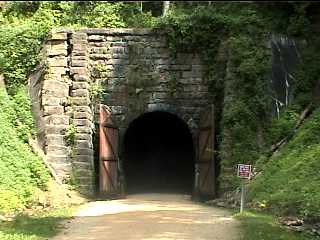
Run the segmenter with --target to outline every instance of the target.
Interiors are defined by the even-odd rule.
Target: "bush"
[[[27,143],[26,143],[20,138],[21,134],[18,131],[15,125],[16,119],[15,120],[16,112],[14,109],[15,102],[10,99],[3,90],[0,90],[0,158],[0,190],[1,194],[0,211],[17,210],[26,205],[30,200],[35,188],[39,188],[46,189],[46,186],[49,176],[48,172],[43,163],[42,160],[33,153]]]

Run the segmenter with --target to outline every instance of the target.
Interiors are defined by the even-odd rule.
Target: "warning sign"
[[[240,164],[238,164],[237,176],[241,178],[245,178],[249,179],[251,177],[252,165]]]

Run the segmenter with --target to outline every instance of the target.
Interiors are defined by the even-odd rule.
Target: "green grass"
[[[320,153],[320,109],[317,109],[307,120],[287,145],[274,156],[263,166],[262,173],[257,179],[253,181],[249,188],[248,197],[256,206],[271,211],[277,215],[294,215],[309,219],[320,219],[320,193],[319,189],[320,181],[320,173],[319,175],[320,163],[319,159]]]
[[[0,240],[42,240],[47,239],[56,235],[61,229],[61,221],[71,218],[72,215],[76,208],[72,207],[73,208],[68,208],[56,209],[51,211],[47,213],[42,213],[31,216],[23,215],[19,215],[14,221],[10,222],[4,222],[0,223]]]
[[[245,212],[241,214],[236,214],[235,216],[241,223],[241,232],[242,236],[241,236],[240,240],[313,240],[317,239],[313,236],[308,235],[304,233],[295,232],[285,228],[279,225],[276,220],[274,216],[268,214],[264,214],[256,212],[248,211],[250,212]]]

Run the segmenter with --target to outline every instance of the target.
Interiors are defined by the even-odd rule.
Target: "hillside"
[[[17,112],[18,105],[23,103],[21,98],[11,99],[7,94],[3,88],[0,88],[0,95],[0,169],[0,213],[22,209],[27,205],[32,204],[33,197],[39,189],[44,190],[46,189],[49,176],[48,172],[41,159],[34,154],[25,140],[27,139],[25,130],[28,128],[19,121],[19,117],[25,117],[21,111]]]
[[[254,203],[258,207],[262,209],[269,209],[279,215],[297,215],[304,218],[313,219],[319,218],[320,214],[320,194],[319,190],[320,176],[320,163],[319,159],[320,153],[320,109],[316,109],[312,114],[289,142],[282,149],[269,159],[262,167],[262,174],[256,178],[250,186],[249,197]]]

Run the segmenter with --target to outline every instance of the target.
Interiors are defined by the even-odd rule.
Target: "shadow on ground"
[[[0,222],[0,239],[31,239],[46,238],[50,238],[58,234],[62,231],[64,227],[61,223],[72,219],[72,217],[47,216],[38,216],[18,215],[14,221],[4,222]]]

